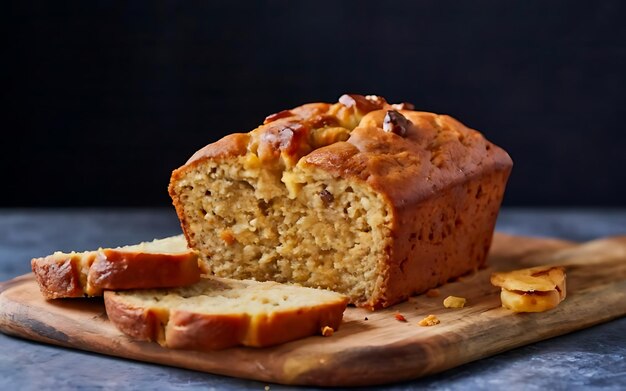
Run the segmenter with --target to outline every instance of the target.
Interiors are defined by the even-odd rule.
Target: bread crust
[[[41,258],[35,258],[31,260],[31,267],[40,288],[41,292],[46,299],[67,298],[82,297],[86,295],[81,280],[80,263],[82,257],[87,257],[86,262],[92,262],[96,255],[94,251],[90,253],[79,253],[65,254],[63,258],[53,255]]]
[[[190,285],[200,280],[200,274],[197,254],[193,252],[178,254],[156,254],[137,252],[124,252],[113,249],[105,249],[98,252],[95,260],[89,269],[88,280],[88,286],[98,292],[105,289],[116,290],[158,288],[164,288]]]
[[[115,249],[103,249],[96,251],[66,254],[58,253],[42,258],[35,258],[31,260],[31,267],[42,293],[46,299],[71,298],[90,296],[101,296],[104,289],[119,289],[162,288],[189,285],[199,281],[201,273],[198,264],[198,254],[193,251],[177,254],[157,254]]]
[[[104,291],[104,302],[109,319],[119,330],[135,339],[147,341],[155,341],[167,348],[207,351],[227,348],[241,345],[252,347],[266,347],[321,333],[322,327],[330,327],[337,331],[348,302],[346,297],[330,300],[323,304],[312,306],[304,306],[296,309],[278,310],[269,314],[229,313],[204,313],[170,307],[166,309],[150,305],[142,306],[130,305],[116,291]],[[219,279],[224,282],[229,279]]]
[[[194,239],[184,213],[183,202],[176,193],[175,183],[202,162],[255,153],[268,169],[298,167],[324,171],[336,177],[365,183],[383,197],[391,214],[390,226],[392,245],[387,247],[386,256],[379,260],[377,286],[372,296],[354,304],[371,309],[386,307],[483,266],[490,246],[497,216],[513,161],[504,150],[486,140],[479,132],[468,128],[450,116],[402,109],[408,105],[389,105],[382,97],[341,96],[339,104],[318,103],[308,104],[269,116],[263,125],[249,133],[247,150],[242,147],[245,135],[229,136],[200,150],[184,165],[172,173],[169,190],[189,244],[194,246]],[[385,115],[395,109],[413,124],[400,135],[384,130]],[[348,139],[322,139],[323,143],[316,141],[320,125],[352,127]]]
[[[164,341],[164,335],[163,324],[167,323],[168,314],[153,310],[146,310],[145,308],[133,306],[116,299],[116,295],[114,291],[106,291],[103,293],[106,311],[108,318],[114,322],[116,327],[125,334],[135,339],[141,340],[160,341]]]

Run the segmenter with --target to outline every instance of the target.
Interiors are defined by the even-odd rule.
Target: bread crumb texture
[[[464,307],[466,303],[466,299],[462,297],[450,296],[448,296],[443,302],[444,307],[449,308],[462,308]]]
[[[440,323],[439,319],[434,315],[431,314],[426,317],[418,322],[419,325],[424,327],[436,325]]]
[[[322,336],[327,337],[331,336],[334,334],[334,330],[333,328],[328,326],[324,326],[321,330],[321,332]]]

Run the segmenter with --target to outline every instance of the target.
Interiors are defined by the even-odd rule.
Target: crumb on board
[[[444,307],[449,308],[462,308],[464,307],[466,303],[466,299],[462,297],[450,296],[448,296],[443,302]]]
[[[333,335],[334,331],[333,327],[325,326],[321,329],[321,332],[324,337],[328,337]]]
[[[426,327],[427,326],[432,326],[440,323],[439,319],[434,315],[430,314],[432,315],[429,315],[420,321],[419,321],[418,325]]]
[[[395,315],[395,319],[402,322],[407,322],[407,319],[400,313],[396,313]]]
[[[367,321],[368,321],[368,317],[365,317],[364,320]]]
[[[426,292],[426,296],[431,298],[438,297],[439,297],[440,293],[438,289],[430,289]]]

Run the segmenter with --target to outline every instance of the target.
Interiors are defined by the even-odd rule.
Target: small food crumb
[[[432,326],[440,323],[439,319],[434,315],[430,314],[432,315],[429,315],[425,318],[421,320],[418,324],[425,327],[428,326]]]
[[[333,328],[328,326],[324,326],[321,331],[321,332],[324,337],[328,337],[333,335],[334,331],[334,329]]]
[[[433,298],[435,297],[439,297],[440,294],[438,289],[430,289],[426,292],[426,296],[429,297]]]
[[[364,320],[367,321],[368,321],[368,317],[365,317]]]
[[[395,315],[395,319],[402,322],[407,322],[406,318],[400,313],[396,313]]]
[[[466,299],[462,297],[450,296],[448,296],[443,302],[444,307],[449,308],[462,308],[464,307],[466,303]]]
[[[269,391],[270,390],[270,386],[268,385],[267,384],[264,388],[265,391]]]
[[[319,192],[319,195],[322,200],[324,204],[324,205],[328,206],[330,204],[334,201],[334,196],[328,190],[324,189],[323,190]]]

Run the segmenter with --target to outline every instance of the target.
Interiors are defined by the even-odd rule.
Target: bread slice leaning
[[[136,339],[154,341],[168,348],[199,350],[215,350],[241,345],[255,347],[265,347],[321,333],[325,327],[338,328],[348,301],[348,297],[330,291],[286,285],[274,282],[260,282],[249,280],[237,280],[203,276],[201,281],[191,286],[164,290],[105,291],[104,296],[107,315],[120,331]]]
[[[45,257],[32,259],[31,266],[43,295],[48,299],[94,296],[101,296],[104,289],[122,290],[128,289],[172,287],[190,285],[200,280],[200,273],[198,262],[198,254],[187,247],[186,239],[181,235],[116,248],[108,248],[91,251],[66,253],[58,252]]]

